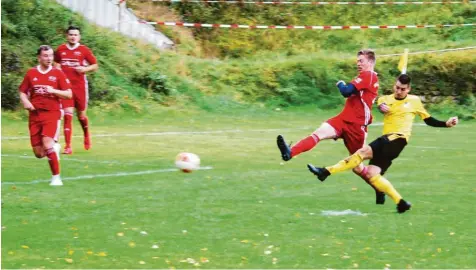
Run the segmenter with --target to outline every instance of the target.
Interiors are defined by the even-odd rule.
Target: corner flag
[[[401,72],[401,74],[406,74],[408,61],[408,54],[409,50],[407,49],[405,49],[403,54],[400,59],[398,66],[398,68]]]

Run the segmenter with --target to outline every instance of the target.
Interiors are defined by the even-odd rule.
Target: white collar
[[[79,47],[80,45],[79,41],[78,43],[77,43],[72,47],[70,47],[69,43],[66,43],[66,47],[70,50],[73,50]]]
[[[38,64],[37,69],[41,74],[46,74],[50,71],[52,70],[52,66],[50,65],[46,71],[42,71],[41,69],[41,65],[39,65]]]

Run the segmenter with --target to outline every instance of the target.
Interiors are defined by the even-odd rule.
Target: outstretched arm
[[[438,120],[433,117],[430,116],[430,117],[424,119],[424,121],[428,126],[437,127],[447,127],[449,128],[454,126],[458,124],[458,117],[451,117],[446,121],[447,122]]]

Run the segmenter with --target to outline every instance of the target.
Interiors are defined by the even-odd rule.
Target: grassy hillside
[[[350,80],[355,74],[354,62],[356,49],[363,47],[377,48],[377,53],[401,52],[404,46],[420,50],[428,48],[434,49],[449,46],[461,46],[471,44],[471,28],[464,28],[429,30],[343,31],[329,32],[307,31],[250,31],[232,30],[220,36],[228,50],[224,58],[203,58],[203,53],[223,43],[213,37],[215,29],[211,31],[208,47],[201,32],[190,33],[185,30],[180,34],[189,38],[186,44],[178,44],[178,51],[160,52],[151,46],[128,39],[116,33],[90,25],[82,18],[50,0],[21,1],[3,0],[2,8],[2,108],[14,109],[18,106],[17,88],[26,69],[36,64],[35,51],[39,44],[58,45],[64,41],[63,30],[70,22],[81,26],[83,30],[83,43],[92,48],[99,60],[100,71],[89,76],[91,83],[91,101],[105,111],[125,110],[146,113],[150,105],[157,104],[164,106],[196,106],[208,110],[255,104],[266,106],[281,106],[315,104],[322,108],[333,107],[343,102],[334,85],[338,79]],[[474,94],[476,87],[475,51],[415,56],[411,56],[409,71],[415,79],[414,94],[433,96],[438,95],[450,105],[457,103],[460,116],[474,119]],[[254,38],[264,40],[273,39],[277,47],[275,52],[264,52],[256,48],[248,49],[256,54],[242,58],[247,54],[238,53],[239,59],[229,59],[226,55],[233,56],[234,49],[230,42],[239,41],[241,35],[259,35]],[[448,18],[449,22],[467,22],[474,10],[473,6],[441,7],[445,12],[436,13],[435,7],[429,7],[427,18],[431,12],[437,17]],[[396,68],[399,57],[378,59],[377,70],[380,75],[383,91],[388,90],[398,72]],[[306,24],[334,24],[333,20],[322,21],[327,16],[333,19],[338,12],[349,16],[350,11],[340,12],[334,7],[329,14],[319,13],[322,20],[310,21]],[[384,12],[375,23],[402,23],[403,19],[390,17],[389,9]],[[254,39],[249,39],[238,47],[257,46]],[[189,7],[190,14],[194,14],[201,7]],[[288,21],[272,21],[276,24],[284,24]],[[263,8],[260,12],[261,16],[269,11]],[[270,9],[267,18],[274,18]],[[177,13],[177,11],[168,11],[170,16]],[[189,6],[181,6],[181,13]],[[353,16],[346,23],[353,24]],[[284,40],[288,45],[279,47]],[[212,5],[209,11],[213,11],[217,8]],[[377,10],[370,13],[377,17]],[[246,7],[243,12],[252,13]],[[221,19],[227,23],[225,14]],[[368,37],[366,42],[360,35]],[[200,43],[202,48],[193,47]],[[49,21],[43,18],[56,18]],[[421,20],[416,23],[426,23]]]
[[[162,7],[167,6],[181,16],[179,20],[190,22],[207,23],[259,25],[402,25],[472,23],[476,22],[476,4],[432,5],[317,5],[261,5],[245,4],[241,5],[212,3],[213,4],[179,3],[167,4],[156,2],[154,7]],[[201,42],[203,49],[207,55],[225,57],[246,57],[260,52],[271,51],[282,52],[294,54],[299,53],[319,52],[323,50],[340,51],[354,51],[363,47],[371,47],[388,50],[395,48],[411,47],[416,49],[429,48],[439,48],[470,43],[474,43],[473,37],[475,32],[473,28],[437,29],[370,30],[362,31],[357,30],[345,31],[299,30],[260,30],[191,28],[196,38]],[[148,10],[152,10],[150,1],[138,0],[131,0],[127,3],[138,11],[146,5]],[[148,19],[161,21],[173,19],[160,13],[148,12]],[[159,26],[161,30],[169,31],[170,27]]]

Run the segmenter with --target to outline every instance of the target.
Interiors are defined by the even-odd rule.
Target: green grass
[[[410,143],[388,172],[388,177],[405,198],[414,204],[413,210],[402,215],[396,214],[394,205],[390,200],[383,206],[374,205],[374,193],[364,182],[349,172],[336,175],[321,183],[307,171],[305,164],[311,162],[318,165],[332,164],[347,155],[342,142],[324,141],[317,148],[283,165],[275,145],[275,136],[281,133],[289,140],[297,141],[335,113],[307,109],[300,111],[268,111],[257,109],[216,113],[164,110],[142,118],[107,116],[92,112],[92,134],[149,133],[171,131],[199,131],[240,130],[220,133],[141,136],[93,137],[94,148],[88,152],[81,149],[81,137],[74,137],[74,156],[62,156],[61,165],[65,186],[57,188],[48,187],[47,183],[25,184],[38,179],[50,179],[46,160],[34,159],[27,139],[9,140],[8,136],[27,136],[27,123],[7,113],[2,115],[2,156],[2,173],[2,181],[18,183],[14,185],[2,184],[2,268],[196,268],[193,264],[181,261],[191,258],[199,262],[204,257],[210,262],[200,263],[199,268],[381,268],[476,268],[474,212],[475,190],[473,163],[476,158],[474,140],[476,122],[465,122],[453,129],[437,129],[416,125]],[[201,156],[203,166],[213,166],[212,170],[197,171],[190,174],[171,172],[115,177],[97,177],[72,181],[67,178],[87,175],[127,173],[172,168],[175,155],[181,151],[190,151]],[[362,211],[367,216],[322,216],[321,210],[347,210]],[[369,139],[377,138],[381,131],[381,126],[370,127]],[[75,134],[79,136],[79,128],[75,122]],[[151,248],[155,243],[159,249]]]

